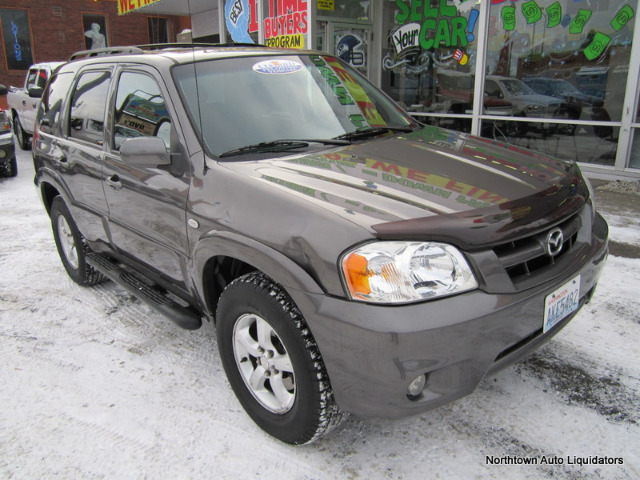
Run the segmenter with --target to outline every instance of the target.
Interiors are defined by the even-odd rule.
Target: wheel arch
[[[49,215],[51,212],[51,208],[54,198],[61,195],[60,191],[52,184],[49,182],[42,182],[40,185],[40,193],[42,201],[47,212]]]
[[[226,286],[237,278],[252,271],[257,271],[261,272],[283,287],[294,300],[296,290],[314,294],[323,294],[324,292],[318,283],[299,265],[283,254],[274,249],[252,239],[230,232],[212,232],[200,239],[193,251],[192,260],[195,272],[195,288],[199,297],[203,300],[208,313],[211,318],[215,318],[215,312],[220,295]]]

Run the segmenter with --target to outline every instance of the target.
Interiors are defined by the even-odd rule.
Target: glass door
[[[349,64],[363,74],[368,77],[369,71],[370,46],[371,30],[370,26],[329,21],[325,30],[327,35],[325,51],[329,52]]]

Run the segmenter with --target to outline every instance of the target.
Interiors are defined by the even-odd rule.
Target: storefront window
[[[478,7],[472,2],[461,3],[457,9],[453,1],[439,0],[414,1],[388,0],[383,3],[383,30],[387,36],[386,47],[383,52],[382,67],[382,88],[415,115],[439,113],[470,116],[466,118],[440,117],[437,124],[469,131],[471,124],[471,116],[473,105],[477,37],[476,26],[479,15]],[[435,119],[420,118],[427,121]]]
[[[361,21],[370,21],[370,0],[317,0],[317,12],[318,16],[328,17]]]
[[[490,10],[486,73],[484,84],[484,115],[493,115],[489,101],[500,100],[509,103],[511,112],[504,121],[483,121],[482,134],[520,146],[534,149],[554,156],[590,163],[613,166],[615,161],[630,60],[635,10],[629,3],[606,0],[595,2],[578,2],[571,0],[493,0]]]
[[[572,0],[493,0],[490,10],[486,82],[485,95],[511,102],[514,116],[552,119],[598,121],[621,121],[633,33],[635,10],[630,1],[600,0],[596,2],[579,2]]]

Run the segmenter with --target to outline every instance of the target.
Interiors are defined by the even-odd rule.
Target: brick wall
[[[117,15],[117,4],[115,0],[0,0],[0,8],[15,8],[28,10],[31,32],[33,55],[34,62],[61,61],[67,60],[72,53],[86,49],[83,19],[83,14],[105,16],[108,46],[132,45],[149,43],[148,15],[136,12],[121,16]],[[0,84],[19,86],[24,83],[26,70],[8,70],[4,45],[4,40],[0,37]],[[186,28],[190,28],[190,21],[189,17],[163,16],[152,16],[168,19],[169,41],[174,42],[177,34]]]

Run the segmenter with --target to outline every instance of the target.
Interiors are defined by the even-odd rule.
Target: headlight
[[[433,242],[426,243],[418,242],[378,242],[362,245],[344,254],[341,261],[342,274],[348,293],[353,300],[375,303],[385,303],[389,304],[414,302],[459,293],[477,288],[478,284],[466,260],[460,251],[451,245]]]

